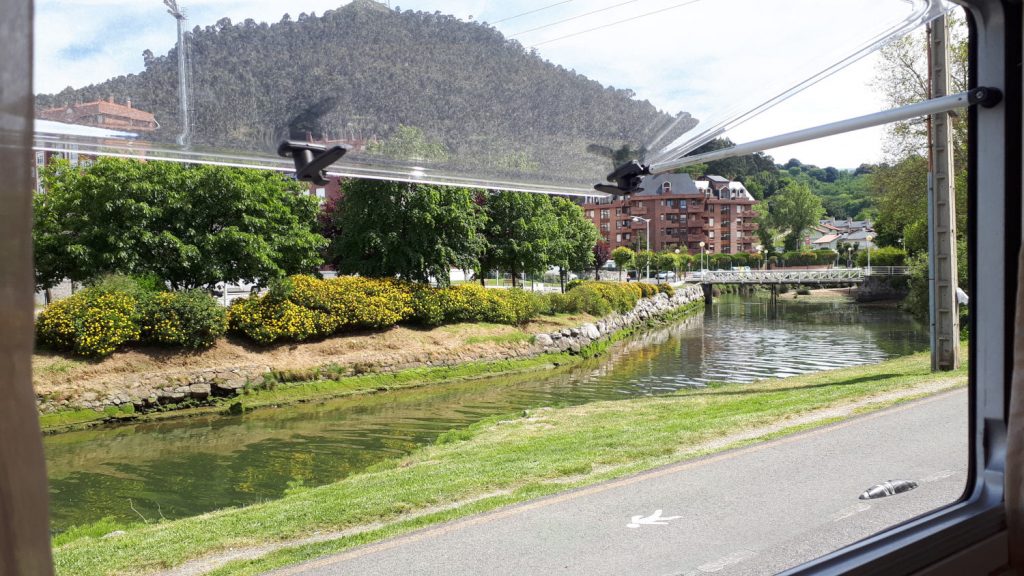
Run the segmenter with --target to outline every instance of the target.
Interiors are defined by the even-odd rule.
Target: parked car
[[[674,271],[664,271],[658,273],[656,277],[660,280],[672,280],[676,279],[676,275]]]

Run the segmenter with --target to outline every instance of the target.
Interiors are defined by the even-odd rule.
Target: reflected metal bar
[[[649,171],[653,174],[660,174],[691,165],[749,154],[769,149],[845,133],[862,129],[949,111],[976,103],[986,103],[992,98],[999,98],[999,91],[986,88],[978,88],[970,91],[929,100],[872,114],[856,117],[741,144],[732,147],[705,153],[652,164]]]

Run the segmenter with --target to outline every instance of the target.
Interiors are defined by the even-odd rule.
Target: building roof
[[[643,190],[635,195],[638,196],[645,196],[660,195],[663,186],[665,182],[669,182],[671,186],[671,194],[698,194],[698,187],[688,174],[676,174],[669,173],[645,177],[642,186]]]
[[[727,183],[728,179],[718,175],[706,175],[705,178],[710,181],[721,184]]]
[[[813,241],[812,244],[829,244],[839,239],[841,235],[835,234],[830,234],[822,237]]]
[[[844,235],[845,240],[854,240],[858,241],[862,240],[866,241],[869,234],[873,235],[871,230],[861,229],[863,230],[857,230]]]
[[[101,116],[114,120],[113,126],[121,127],[130,127],[143,131],[156,129],[160,126],[152,113],[132,107],[130,101],[126,104],[119,104],[109,100],[98,100],[96,101],[42,110],[37,113],[37,117],[42,119],[75,124],[97,126],[96,122],[89,119]]]

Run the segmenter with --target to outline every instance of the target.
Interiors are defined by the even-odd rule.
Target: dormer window
[[[662,184],[662,193],[665,194],[671,194],[672,192],[671,183],[667,181]]]

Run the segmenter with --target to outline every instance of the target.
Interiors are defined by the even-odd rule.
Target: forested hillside
[[[194,118],[194,145],[272,151],[282,138],[321,138],[378,141],[369,151],[385,155],[389,138],[413,135],[424,143],[432,162],[473,162],[508,172],[527,172],[539,166],[581,164],[587,170],[611,168],[609,159],[585,152],[588,144],[639,149],[650,135],[672,118],[647,101],[637,101],[631,91],[607,87],[578,73],[550,63],[486,24],[465,22],[439,12],[399,12],[369,0],[358,0],[321,16],[301,14],[294,20],[287,15],[277,24],[220,20],[214,25],[194,29],[190,36]],[[145,50],[145,71],[74,90],[69,88],[55,95],[38,95],[36,105],[42,108],[112,97],[120,101],[130,98],[137,108],[153,112],[162,126],[155,139],[172,142],[179,131],[176,51],[158,57]]]

